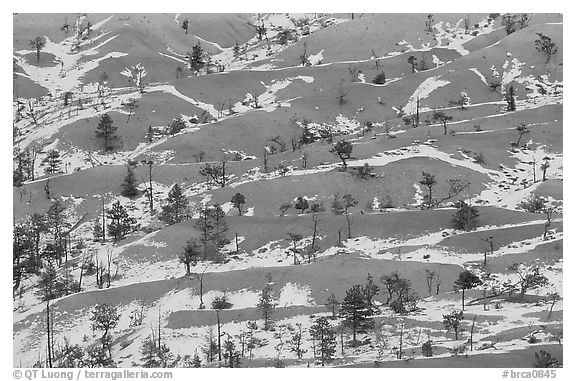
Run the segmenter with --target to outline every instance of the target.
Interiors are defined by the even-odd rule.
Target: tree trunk
[[[219,310],[216,310],[217,318],[217,325],[218,343],[218,356],[220,362],[221,360],[221,336],[220,329],[221,329],[220,325],[219,314]]]
[[[343,357],[344,355],[344,327],[341,327],[340,333],[341,339],[341,353]]]
[[[352,238],[351,229],[351,222],[349,217],[349,213],[347,212],[346,211],[346,215],[348,230],[348,239],[350,239]]]
[[[473,331],[475,324],[476,319],[476,315],[475,315],[473,320],[470,332],[470,350],[472,353],[473,349]]]
[[[465,308],[464,305],[465,299],[464,301],[465,295],[465,290],[463,287],[462,292],[462,310],[463,312]]]
[[[150,187],[149,185],[150,195],[150,208],[152,216],[154,214],[153,199],[153,194],[152,175],[152,163],[150,160],[149,165],[149,179]]]
[[[556,301],[553,301],[550,307],[549,313],[547,319],[550,319],[552,315],[553,309],[555,302]]]
[[[47,332],[47,345],[48,353],[47,351],[48,359],[48,364],[49,368],[52,368],[52,360],[51,339],[50,318],[50,300],[46,294],[47,300],[47,304],[46,308],[47,316],[46,314]]]
[[[455,340],[458,340],[458,327],[453,328],[455,329]]]
[[[403,332],[404,324],[401,325],[400,335],[399,346],[398,359],[402,359],[402,355],[403,339]]]

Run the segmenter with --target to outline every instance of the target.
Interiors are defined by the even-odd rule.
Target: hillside
[[[559,14],[139,14],[14,14],[13,19],[13,240],[13,364],[22,367],[193,367],[324,367],[536,367],[535,351],[546,350],[562,364],[563,312],[563,16]],[[336,349],[325,353],[315,333],[322,324]],[[444,323],[451,312],[458,324]]]

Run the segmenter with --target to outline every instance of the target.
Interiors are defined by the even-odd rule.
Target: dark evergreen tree
[[[204,58],[204,51],[201,46],[199,41],[192,49],[192,52],[188,53],[188,56],[190,68],[196,72],[200,71],[204,66],[205,65]]]
[[[350,209],[358,205],[358,202],[352,195],[348,194],[344,195],[341,199],[338,193],[333,196],[333,200],[331,206],[332,212],[335,214],[340,215],[344,214],[346,218],[347,222],[348,230],[348,238],[351,239],[352,235],[351,229],[352,221],[350,217]]]
[[[230,335],[226,335],[228,336],[224,342],[224,358],[226,361],[226,366],[229,368],[236,368],[240,366],[240,354],[237,350],[233,339]]]
[[[512,84],[510,84],[507,94],[506,98],[507,106],[507,111],[511,112],[516,110],[515,96],[515,92],[514,88]]]
[[[373,278],[370,274],[368,274],[366,282],[364,286],[364,292],[366,300],[368,305],[371,310],[371,315],[375,315],[378,311],[378,308],[374,302],[374,297],[378,294],[379,290],[380,290],[378,286],[374,283]]]
[[[107,227],[109,233],[114,239],[114,241],[118,241],[124,238],[128,234],[134,231],[138,228],[138,222],[134,217],[130,217],[126,209],[121,205],[119,201],[116,201],[112,206],[112,208],[106,211],[107,216],[110,222]]]
[[[62,162],[59,151],[56,149],[52,149],[48,151],[47,156],[43,159],[41,163],[46,165],[46,172],[51,173],[55,173],[60,171],[61,170],[60,166],[62,165]]]
[[[455,336],[455,340],[458,340],[458,330],[460,326],[461,322],[464,318],[463,311],[455,311],[449,314],[443,314],[443,323],[444,327],[448,330],[454,330]]]
[[[239,216],[240,215],[242,215],[242,208],[245,203],[245,196],[241,193],[237,192],[233,197],[232,195],[231,201],[234,207],[238,209]]]
[[[304,198],[301,196],[299,196],[296,201],[294,208],[298,210],[301,210],[301,213],[304,213],[305,210],[308,209],[309,205],[308,201]]]
[[[266,276],[266,283],[264,287],[261,292],[260,298],[257,305],[258,310],[261,312],[264,320],[264,330],[267,331],[271,328],[272,324],[272,315],[276,306],[273,296],[273,292],[272,287],[273,283],[271,274],[269,272]]]
[[[226,295],[218,296],[214,298],[211,304],[212,309],[216,311],[217,323],[217,330],[218,352],[219,361],[221,361],[222,357],[221,338],[223,334],[221,333],[220,312],[225,309],[228,309],[232,307],[232,305],[229,301]]]
[[[426,197],[426,207],[427,209],[431,209],[434,205],[432,191],[433,193],[433,188],[436,184],[436,178],[433,174],[426,172],[422,172],[422,179],[420,180],[420,184],[425,186],[428,190],[428,194]]]
[[[482,282],[480,278],[472,272],[467,269],[459,274],[458,278],[455,282],[455,288],[462,290],[462,311],[464,310],[464,306],[465,290],[467,289],[471,289],[481,284]]]
[[[166,204],[162,208],[161,214],[159,215],[159,219],[169,225],[172,225],[183,221],[190,218],[189,203],[185,196],[182,193],[180,186],[176,182],[169,192]]]
[[[452,220],[452,225],[455,229],[464,230],[470,230],[474,225],[479,215],[478,209],[474,206],[467,203],[463,200],[461,200],[455,203],[455,207],[457,208]]]
[[[336,350],[336,333],[326,317],[320,317],[316,319],[314,324],[310,327],[309,332],[315,344],[315,352],[314,354],[315,358],[320,359],[322,366],[333,361]]]
[[[537,33],[538,38],[535,42],[535,46],[537,50],[545,54],[546,58],[546,63],[549,63],[552,56],[557,53],[558,49],[555,44],[550,37],[541,33]]]
[[[178,118],[174,119],[171,123],[169,127],[169,132],[172,136],[176,134],[186,128],[186,124],[182,117],[183,116],[178,116]]]
[[[52,242],[58,264],[59,266],[61,263],[61,259],[66,253],[66,237],[65,232],[70,226],[67,220],[67,212],[66,207],[58,200],[53,201],[46,214],[46,221],[48,229],[52,236]]]
[[[435,121],[440,121],[442,124],[444,131],[444,135],[447,135],[447,122],[453,119],[453,117],[446,114],[442,111],[434,111],[432,116],[432,120]]]
[[[331,294],[328,298],[326,303],[326,307],[329,309],[332,314],[332,319],[336,318],[337,311],[340,305],[340,303],[334,294]]]
[[[104,150],[107,151],[112,148],[110,144],[116,137],[116,131],[118,127],[113,125],[113,121],[108,114],[103,114],[100,119],[96,129],[96,137],[103,138],[104,140]]]
[[[174,367],[176,362],[170,348],[164,343],[157,344],[159,343],[153,336],[149,336],[142,342],[141,351],[142,356],[141,361],[141,366],[144,368],[163,368]]]
[[[353,334],[353,345],[357,344],[356,337],[357,333],[365,333],[374,327],[374,321],[372,317],[372,307],[369,305],[365,295],[364,289],[362,285],[356,285],[347,291],[340,308],[340,315],[344,320],[344,325],[352,330]]]
[[[187,241],[186,245],[183,250],[179,253],[178,257],[180,262],[185,266],[187,275],[191,273],[191,266],[195,266],[200,259],[202,252],[199,244],[196,239],[191,239]]]
[[[189,25],[189,21],[190,20],[186,19],[182,22],[181,27],[181,28],[185,30],[185,34],[189,33],[188,32]]]
[[[132,198],[139,194],[137,187],[137,182],[132,165],[127,165],[127,173],[121,186],[121,195],[125,197]]]
[[[353,148],[353,146],[351,142],[345,140],[341,140],[336,143],[330,150],[330,151],[338,156],[342,162],[343,170],[346,171],[347,169],[347,164],[346,160],[350,159]]]

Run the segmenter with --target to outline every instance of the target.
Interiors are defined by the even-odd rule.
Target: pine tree
[[[201,46],[199,41],[192,49],[192,52],[188,54],[190,68],[196,72],[200,71],[204,66],[205,64],[203,57],[204,57],[204,52]]]
[[[100,339],[102,346],[102,352],[107,352],[109,361],[112,361],[112,338],[109,332],[114,329],[118,324],[120,317],[117,310],[117,307],[106,304],[99,304],[95,306],[90,319],[92,323],[91,327],[93,331],[103,331],[102,337]]]
[[[185,34],[189,33],[188,32],[189,25],[189,21],[190,20],[186,19],[182,22],[181,27],[181,28],[185,30]]]
[[[94,220],[93,227],[93,238],[97,240],[103,237],[103,231],[102,226],[100,222],[100,218],[98,217]]]
[[[174,119],[170,125],[169,128],[169,132],[172,136],[176,134],[186,128],[186,124],[183,119],[181,115],[177,117],[179,118]]]
[[[511,112],[516,110],[515,96],[515,92],[512,83],[509,87],[509,89],[506,97],[507,107],[507,111],[509,111]]]
[[[334,294],[331,294],[328,298],[326,304],[326,305],[331,312],[332,314],[332,319],[335,319],[336,317],[337,310],[340,305],[340,303]]]
[[[478,209],[474,206],[467,203],[463,200],[461,200],[455,203],[455,207],[457,208],[452,220],[452,225],[455,229],[466,230],[470,230],[473,226],[477,219],[479,215]]]
[[[212,309],[216,311],[217,323],[217,331],[218,351],[219,361],[221,361],[222,350],[221,347],[221,338],[223,334],[221,334],[220,311],[231,308],[232,304],[228,300],[227,296],[225,294],[214,298],[211,304]]]
[[[179,253],[178,257],[180,262],[185,266],[187,275],[191,273],[191,266],[195,266],[199,260],[201,255],[201,248],[196,239],[191,239],[187,241],[186,245],[183,250]]]
[[[67,208],[58,200],[54,200],[50,206],[46,214],[46,219],[47,227],[52,236],[52,243],[55,256],[59,265],[60,265],[62,256],[66,254],[66,238],[64,233],[65,229],[70,226],[67,220]]]
[[[351,229],[352,221],[350,217],[350,208],[357,206],[358,202],[352,195],[348,194],[344,195],[341,199],[337,192],[333,197],[333,202],[332,200],[331,208],[333,213],[339,215],[344,214],[346,218],[347,222],[348,230],[348,238],[351,239],[352,235]]]
[[[132,165],[127,165],[127,173],[121,186],[121,195],[125,197],[132,198],[138,195],[138,191],[136,181],[136,179]]]
[[[236,368],[240,366],[240,355],[236,349],[235,343],[230,335],[226,335],[228,336],[224,342],[224,357],[229,368]]]
[[[189,204],[187,199],[182,193],[180,186],[176,182],[173,186],[169,192],[167,201],[166,205],[162,206],[162,211],[159,217],[159,219],[169,225],[172,225],[183,221],[190,218]]]
[[[112,148],[109,143],[116,138],[115,134],[118,127],[113,125],[113,121],[108,114],[103,114],[100,119],[96,129],[96,137],[104,138],[104,150],[107,151]]]
[[[196,368],[200,368],[202,363],[202,362],[197,350],[195,350],[193,358],[193,367]]]
[[[259,301],[258,300],[257,308],[261,311],[264,321],[264,330],[267,331],[271,328],[272,322],[272,315],[276,305],[273,298],[272,291],[272,287],[273,283],[271,274],[269,272],[266,276],[266,283],[264,288],[262,289]]]
[[[346,159],[350,159],[353,148],[352,142],[341,140],[334,145],[329,151],[337,155],[342,162],[344,172],[347,170],[347,164]]]
[[[46,158],[42,159],[42,164],[46,164],[47,166],[46,171],[49,173],[55,173],[60,171],[60,167],[62,163],[62,162],[59,151],[55,149],[51,149],[47,154]]]
[[[225,218],[226,213],[223,210],[219,204],[214,204],[210,211],[210,217],[213,222],[213,228],[210,234],[210,238],[214,245],[218,250],[230,242],[226,237],[226,234],[228,230],[228,225]]]
[[[555,43],[551,39],[550,37],[541,33],[537,33],[538,38],[535,42],[535,46],[537,50],[545,54],[546,58],[546,63],[549,64],[552,55],[556,54],[558,50]]]
[[[121,205],[119,201],[117,201],[113,204],[111,209],[107,210],[107,216],[110,221],[107,227],[109,234],[113,237],[116,242],[122,239],[128,234],[134,231],[138,228],[138,222],[134,217],[130,217],[128,213],[125,208]]]
[[[448,330],[452,330],[453,328],[455,335],[455,340],[458,340],[458,329],[460,325],[460,323],[464,318],[463,311],[455,311],[449,314],[443,314],[443,323],[444,327]]]
[[[365,291],[362,285],[355,285],[345,293],[346,295],[342,302],[340,310],[340,316],[344,318],[344,325],[352,329],[353,333],[353,345],[357,344],[356,337],[357,333],[364,333],[374,327],[374,320],[371,318],[372,314],[372,306],[369,305],[366,299]]]
[[[308,201],[304,198],[301,196],[299,196],[296,201],[294,208],[298,210],[301,210],[301,213],[304,213],[305,210],[308,209],[309,205]]]
[[[245,203],[245,196],[241,193],[236,193],[233,197],[232,195],[231,201],[234,207],[238,209],[239,215],[242,215],[242,208]]]
[[[462,311],[464,310],[465,294],[465,289],[471,289],[481,284],[482,282],[480,278],[472,272],[467,269],[459,274],[458,278],[455,282],[455,287],[462,290]]]
[[[378,293],[380,289],[373,281],[373,277],[368,273],[366,285],[365,283],[364,287],[364,292],[366,300],[368,305],[371,310],[371,315],[375,315],[378,311],[378,307],[374,304],[374,298]]]
[[[336,351],[336,334],[326,317],[319,317],[311,327],[309,331],[315,343],[315,358],[320,358],[322,366],[331,362]]]

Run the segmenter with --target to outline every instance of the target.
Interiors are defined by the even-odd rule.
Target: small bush
[[[479,153],[474,155],[473,160],[474,162],[480,164],[484,164],[485,162],[484,157],[482,153]]]
[[[535,356],[536,360],[534,364],[535,367],[540,368],[556,368],[561,366],[558,361],[558,360],[551,356],[551,354],[543,350],[539,350],[541,351],[535,352]]]
[[[531,213],[536,213],[541,212],[545,209],[546,205],[546,202],[544,198],[540,196],[535,195],[531,195],[529,198],[523,201],[519,204],[519,207]]]
[[[385,84],[386,80],[386,77],[384,72],[382,72],[378,74],[372,81],[373,84],[377,84],[381,85]]]
[[[432,343],[429,339],[428,341],[422,344],[422,355],[426,357],[432,357],[433,355],[433,350]]]

